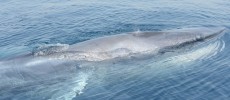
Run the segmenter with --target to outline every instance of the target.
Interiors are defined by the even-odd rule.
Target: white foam
[[[82,72],[78,75],[80,75],[79,78],[81,79],[76,80],[77,82],[75,83],[77,83],[76,87],[73,88],[73,92],[74,90],[76,94],[79,95],[83,93],[83,90],[88,83],[87,82],[88,78],[88,74]]]
[[[53,95],[51,99],[54,100],[52,99],[59,100],[71,100],[77,96],[78,95],[80,95],[85,92],[83,92],[85,88],[88,83],[87,82],[91,74],[90,70],[88,73],[88,71],[84,72],[86,71],[80,71],[76,76],[65,84],[60,87],[59,86],[57,88],[59,89],[60,88],[61,90],[54,94]]]

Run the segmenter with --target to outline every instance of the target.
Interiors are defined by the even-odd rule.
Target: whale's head
[[[173,30],[170,30],[170,32],[178,32],[178,35],[184,36],[182,35],[188,35],[188,36],[192,35],[196,38],[206,39],[217,38],[223,35],[223,34],[226,29],[225,27],[196,27],[198,28],[194,27],[196,28],[185,28]]]
[[[143,41],[142,45],[147,44],[148,44],[148,47],[155,47],[149,49],[153,49],[155,48],[161,50],[159,49],[172,48],[176,48],[184,46],[188,46],[190,44],[198,43],[207,41],[211,40],[215,40],[222,36],[224,34],[225,28],[223,27],[195,27],[191,28],[184,28],[169,30],[160,31],[156,32],[143,32],[133,33],[132,35],[137,38]]]
[[[207,39],[222,36],[224,32],[227,29],[224,27],[195,27],[191,28],[182,28],[170,30],[166,30],[157,32],[152,32],[148,31],[144,32],[136,32],[132,33],[133,36],[145,39],[150,38],[148,39],[157,40],[165,40],[170,39],[168,40],[173,40],[177,39],[178,41],[181,40],[185,39],[188,40],[203,39]]]
[[[210,42],[211,41],[215,41],[221,37],[223,35],[224,35],[226,29],[223,27],[199,27],[197,28],[187,28],[177,29],[175,30],[165,31],[164,35],[162,35],[163,37],[159,39],[157,39],[158,41],[158,47],[162,48],[160,49],[162,50],[175,48],[177,49],[183,47],[187,47],[194,46],[196,43],[196,46],[198,46],[197,44],[205,44]]]

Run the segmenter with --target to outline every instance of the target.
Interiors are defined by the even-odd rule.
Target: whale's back
[[[79,60],[83,60],[98,61],[115,58],[118,57],[124,57],[129,55],[138,54],[156,54],[163,51],[162,50],[177,48],[175,49],[199,42],[204,42],[202,41],[213,39],[217,39],[222,34],[225,29],[226,28],[184,28],[182,29],[170,30],[155,32],[133,32],[114,35],[102,37],[82,42],[72,45],[68,46],[68,47],[61,51],[48,53],[49,54],[45,56],[53,57],[64,58]],[[45,55],[46,53],[41,52]]]
[[[216,28],[207,28],[203,27],[201,28],[187,28],[172,30],[163,31],[155,32],[137,32],[125,33],[116,35],[108,36],[90,40],[80,43],[73,45],[69,48],[69,51],[93,52],[105,52],[112,51],[118,49],[127,49],[135,52],[142,51],[147,51],[159,49],[167,46],[171,46],[178,45],[189,42],[196,42],[196,41],[208,39],[216,36],[220,34],[224,31],[224,28],[220,27]]]

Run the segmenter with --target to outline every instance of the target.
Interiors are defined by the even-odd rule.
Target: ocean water
[[[230,4],[229,0],[137,0],[118,0],[114,1],[108,0],[0,0],[0,76],[0,99],[3,100],[230,100],[230,47],[229,43],[230,13]],[[207,27],[219,26],[227,28],[225,34],[219,39],[188,51],[170,54],[164,54],[146,59],[133,59],[113,61],[108,61],[97,63],[68,61],[62,60],[58,62],[51,60],[50,63],[55,71],[50,72],[46,71],[46,65],[39,66],[38,70],[33,70],[34,75],[18,72],[22,66],[20,62],[15,62],[7,64],[1,63],[6,59],[12,58],[32,52],[37,48],[43,46],[65,46],[100,37],[136,31],[157,31],[188,27],[201,27]],[[9,74],[4,72],[12,70],[16,74],[21,78],[16,79]],[[46,72],[50,74],[39,76],[42,72]]]

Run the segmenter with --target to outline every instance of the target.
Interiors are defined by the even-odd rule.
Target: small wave
[[[52,94],[52,99],[56,99],[54,100],[59,99],[70,100],[77,96],[77,95],[81,95],[82,94],[84,89],[86,88],[84,87],[88,84],[87,82],[89,78],[90,73],[89,75],[89,73],[81,72],[80,71],[76,77],[72,79],[68,82],[64,83],[66,84],[61,84],[57,85],[56,89],[54,88],[50,90],[57,90],[57,89],[60,91],[56,91],[58,92]],[[60,85],[62,86],[59,86]]]
[[[225,46],[225,43],[222,39],[221,43],[222,41],[222,46],[220,50],[220,52],[224,50]]]

